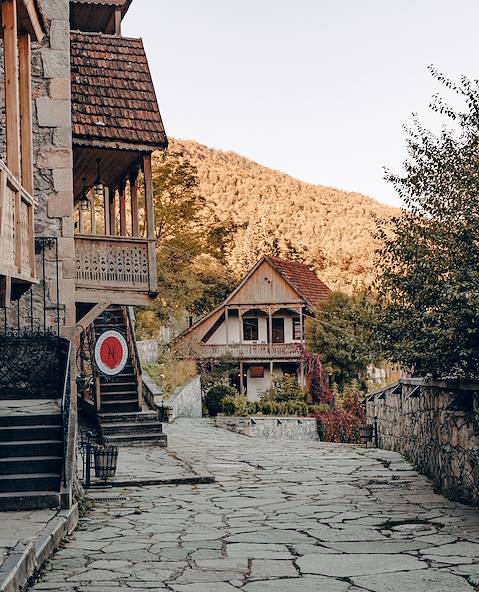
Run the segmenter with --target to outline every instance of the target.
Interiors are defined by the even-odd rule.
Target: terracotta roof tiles
[[[328,297],[331,291],[329,287],[317,277],[317,275],[306,265],[300,262],[288,261],[272,256],[266,256],[266,258],[274,268],[286,278],[289,282],[305,300],[315,307],[322,301]]]
[[[118,36],[89,33],[71,32],[71,41],[72,124],[74,137],[85,139],[123,142],[146,145],[156,148],[167,147],[167,141],[143,44],[140,39],[129,39]]]

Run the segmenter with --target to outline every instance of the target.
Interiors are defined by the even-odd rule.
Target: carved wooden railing
[[[258,359],[281,358],[291,359],[301,357],[298,348],[298,344],[291,343],[289,344],[241,344],[219,345],[210,345],[204,344],[199,348],[201,352],[202,357],[207,358],[218,358],[226,356],[230,356],[237,359]]]
[[[152,241],[148,239],[127,237],[80,235],[75,235],[76,263],[76,287],[97,290],[115,290],[129,292],[150,293],[155,283],[156,271],[149,256],[149,246]]]
[[[0,275],[8,276],[14,279],[30,282],[35,281],[35,261],[33,216],[34,202],[32,196],[28,194],[2,161],[0,161]]]

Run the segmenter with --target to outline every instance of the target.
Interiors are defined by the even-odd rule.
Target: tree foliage
[[[380,233],[384,246],[379,253],[380,273],[377,284],[382,309],[377,324],[378,347],[388,359],[400,363],[415,375],[439,377],[479,378],[479,98],[479,83],[463,77],[457,85],[432,69],[435,78],[465,104],[462,110],[450,107],[437,96],[430,107],[449,123],[438,135],[426,130],[416,119],[408,132],[407,144],[408,156],[401,174],[388,173],[388,178],[404,201],[407,208],[388,225],[382,225]]]
[[[366,293],[357,294],[352,296],[342,292],[333,292],[326,301],[318,306],[316,318],[309,321],[307,325],[306,337],[308,350],[320,354],[325,370],[331,377],[332,383],[337,385],[340,390],[354,381],[358,381],[362,387],[366,388],[367,368],[372,361],[372,331],[371,327],[372,311],[372,305]]]

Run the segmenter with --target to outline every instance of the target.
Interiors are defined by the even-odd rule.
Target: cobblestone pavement
[[[314,592],[469,592],[479,589],[479,512],[435,495],[428,481],[419,475],[399,455],[385,451],[319,443],[291,442],[252,439],[212,427],[206,420],[184,420],[168,428],[170,444],[175,453],[193,463],[201,463],[217,476],[217,483],[209,485],[134,488],[108,493],[126,496],[126,501],[97,503],[78,530],[49,564],[43,577],[32,589],[36,591],[102,592],[167,590],[175,592]]]

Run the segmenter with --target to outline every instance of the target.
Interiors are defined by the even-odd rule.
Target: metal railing
[[[66,488],[68,479],[68,469],[69,447],[70,439],[71,401],[71,354],[72,346],[70,341],[66,339],[59,339],[58,355],[59,359],[61,376],[63,377],[63,387],[61,407],[63,443],[63,484]]]

